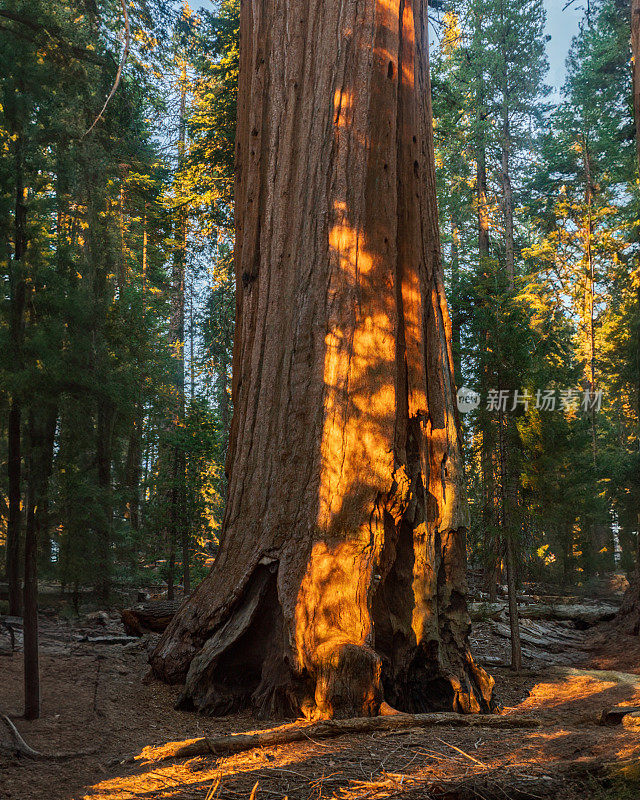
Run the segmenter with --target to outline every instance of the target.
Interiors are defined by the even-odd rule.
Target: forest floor
[[[41,617],[42,718],[30,723],[21,719],[22,655],[0,650],[0,712],[8,713],[29,745],[43,752],[95,752],[71,759],[39,760],[0,754],[0,799],[5,800],[116,800],[170,798],[177,800],[269,800],[374,800],[386,798],[461,800],[465,798],[517,800],[541,798],[638,798],[640,790],[596,779],[597,763],[640,757],[640,728],[598,725],[601,710],[617,705],[640,705],[640,637],[625,636],[607,622],[580,632],[568,622],[545,623],[555,645],[536,647],[541,629],[537,622],[526,649],[525,669],[519,676],[499,664],[507,659],[509,644],[491,620],[474,625],[473,641],[479,662],[485,661],[496,680],[496,693],[504,714],[533,716],[540,722],[537,729],[419,728],[262,748],[223,758],[212,756],[161,762],[139,757],[145,747],[202,736],[262,729],[271,726],[241,714],[215,720],[172,708],[179,688],[142,680],[146,673],[149,638],[120,645],[84,640],[122,631],[115,614],[69,622],[54,615]],[[1,729],[0,744],[7,741],[8,731]]]

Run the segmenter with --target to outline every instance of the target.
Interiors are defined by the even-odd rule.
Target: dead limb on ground
[[[206,737],[154,747],[145,748],[139,757],[146,760],[155,761],[204,755],[230,755],[256,748],[275,746],[297,742],[384,731],[391,731],[421,727],[479,727],[502,728],[534,728],[539,726],[538,721],[530,717],[490,715],[465,715],[453,713],[429,713],[415,715],[407,714],[338,720],[331,720],[308,724],[293,723],[270,730],[216,737]]]
[[[26,757],[37,760],[63,760],[84,757],[98,752],[101,747],[95,747],[89,750],[74,752],[46,753],[42,753],[33,749],[26,743],[13,723],[8,716],[2,714],[0,717],[9,731],[12,740],[12,744],[8,746],[0,744],[0,751],[7,751],[13,754]]]

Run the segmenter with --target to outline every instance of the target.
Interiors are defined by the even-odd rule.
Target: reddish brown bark
[[[151,658],[155,674],[171,682],[186,680],[182,703],[217,714],[247,703],[267,714],[304,712],[309,716],[376,715],[383,699],[403,710],[447,709],[477,711],[488,708],[493,681],[472,661],[467,642],[469,623],[465,598],[465,528],[467,519],[455,404],[450,322],[444,296],[437,217],[427,49],[427,4],[425,0],[298,0],[283,7],[271,0],[242,4],[236,195],[236,270],[238,298],[233,387],[234,410],[228,455],[229,491],[219,555],[210,574],[176,616]]]

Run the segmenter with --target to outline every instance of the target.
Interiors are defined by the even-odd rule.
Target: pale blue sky
[[[566,0],[544,0],[548,17],[548,33],[552,36],[548,49],[550,69],[547,81],[556,91],[560,89],[564,80],[565,70],[565,62],[573,36],[577,33],[579,22],[584,13],[584,6],[585,0],[577,0],[571,8],[563,11]],[[192,0],[192,6],[196,8],[212,8],[211,0]]]
[[[565,60],[568,54],[572,38],[577,34],[579,23],[584,13],[584,3],[577,1],[572,8],[562,11],[567,0],[544,0],[547,11],[547,29],[552,38],[548,46],[548,51],[550,66],[550,70],[547,82],[556,90],[560,89],[564,80],[565,72]]]

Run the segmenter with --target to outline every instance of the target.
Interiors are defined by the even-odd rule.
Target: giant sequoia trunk
[[[428,71],[427,0],[298,0],[282,5],[270,0],[242,3],[236,194],[237,327],[234,354],[234,410],[228,454],[229,488],[220,552],[212,571],[169,626],[151,659],[155,674],[170,682],[186,681],[181,703],[216,714],[247,704],[268,715],[304,712],[309,716],[376,715],[383,699],[402,710],[451,709],[472,712],[488,709],[493,681],[473,661],[468,648],[469,619],[465,599],[465,506],[448,317],[440,264]]]

